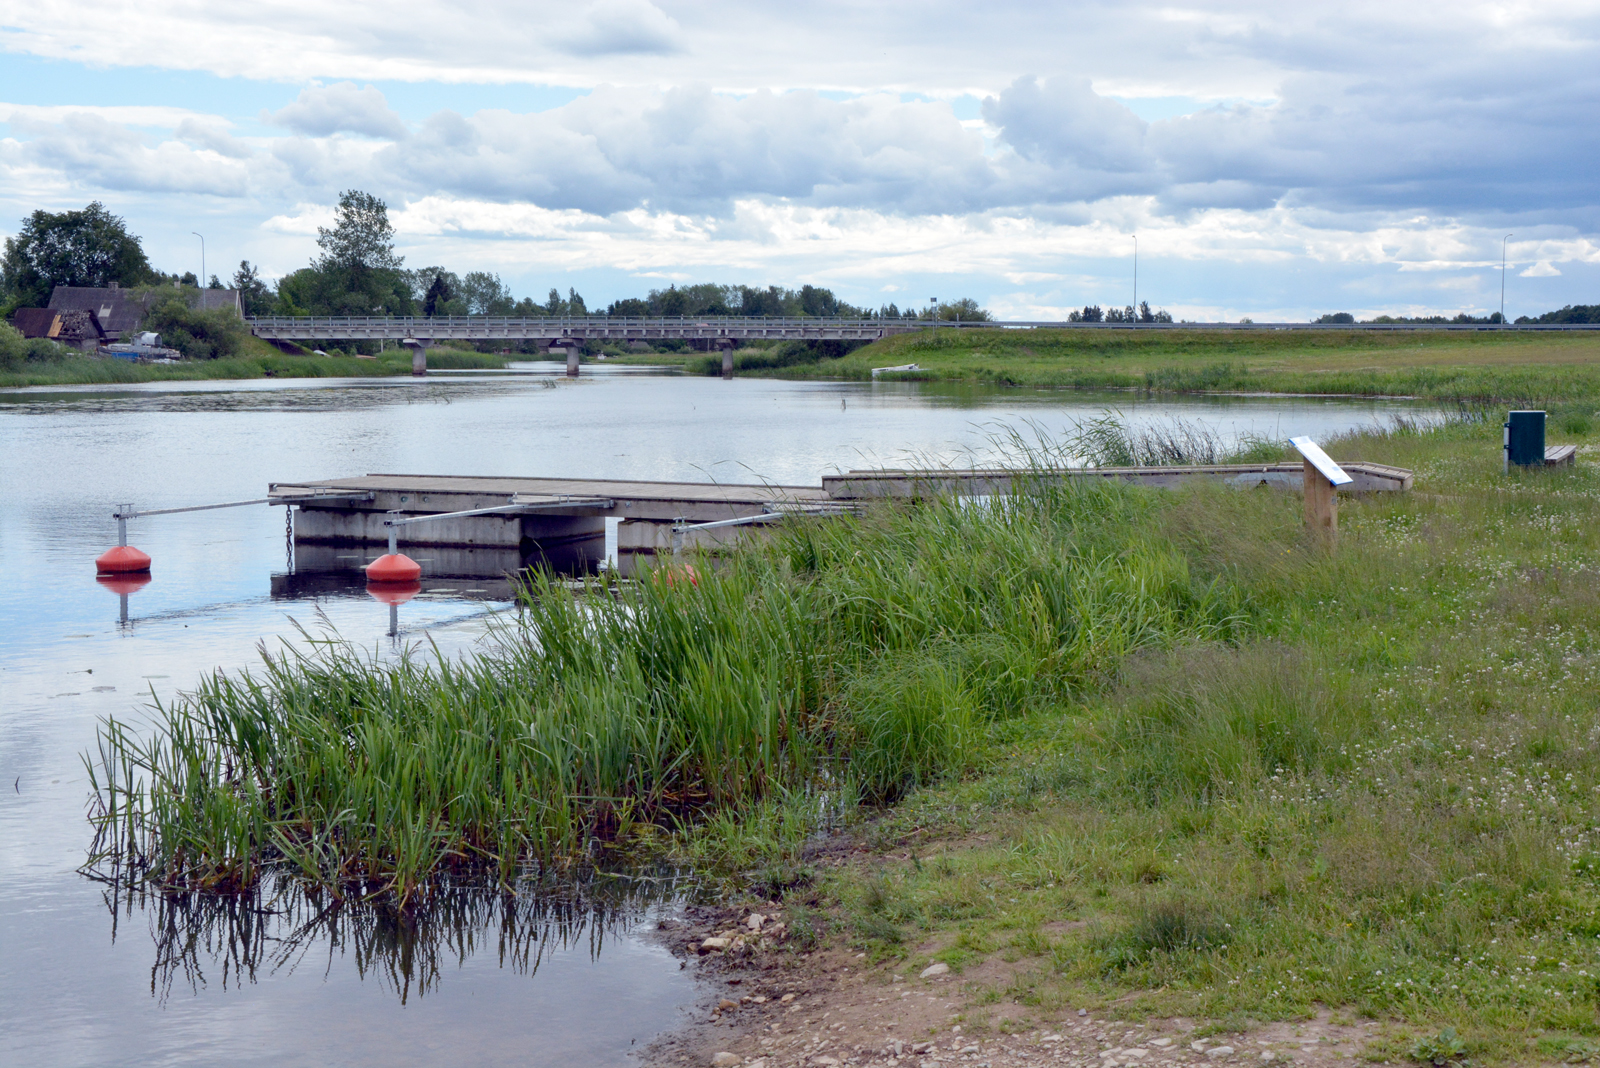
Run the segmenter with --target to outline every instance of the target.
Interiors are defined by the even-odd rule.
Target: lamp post
[[[1137,239],[1137,234],[1132,235],[1134,246],[1133,273],[1133,294],[1134,300],[1133,305],[1135,321],[1139,321],[1139,307],[1137,295],[1137,252],[1138,248]]]
[[[1514,236],[1514,234],[1508,234],[1503,237],[1502,246],[1502,287],[1500,307],[1501,320],[1500,324],[1503,328],[1506,322],[1504,309],[1505,295],[1506,253],[1506,244],[1510,236]]]
[[[204,289],[206,284],[205,253],[205,240],[203,236],[197,232],[190,232],[195,236],[200,238],[202,249],[202,270],[201,275],[198,281],[198,288]]]

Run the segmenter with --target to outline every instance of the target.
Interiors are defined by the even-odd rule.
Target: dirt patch
[[[658,934],[675,953],[694,962],[705,993],[688,1027],[659,1039],[640,1053],[641,1064],[654,1068],[722,1065],[749,1068],[832,1068],[836,1066],[875,1066],[1005,1068],[1046,1065],[1087,1065],[1116,1068],[1138,1065],[1228,1065],[1294,1064],[1314,1068],[1354,1066],[1381,1026],[1323,1012],[1312,1019],[1196,1038],[1194,1020],[1154,1017],[1138,1022],[1109,1018],[1096,1011],[1068,1007],[1046,1012],[992,994],[1009,986],[1018,966],[991,957],[955,973],[930,965],[927,976],[901,964],[872,965],[865,957],[836,947],[797,953],[781,904],[757,902],[739,907],[690,909],[680,920],[664,921]]]
[[[703,993],[687,1026],[652,1043],[638,1054],[644,1068],[719,1066],[750,1068],[827,1068],[873,1066],[1003,1068],[1049,1065],[1125,1068],[1136,1065],[1302,1065],[1308,1068],[1352,1068],[1383,1025],[1325,1011],[1306,1021],[1269,1024],[1234,1033],[1196,1036],[1196,1021],[1177,1018],[1112,1019],[1095,1005],[1042,1009],[1007,996],[1031,965],[991,955],[955,971],[937,962],[920,972],[904,960],[878,963],[839,945],[810,946],[802,907],[756,900],[725,907],[694,907],[660,925],[656,936],[696,970]],[[857,843],[839,842],[812,862],[838,866],[863,851]],[[1077,933],[1087,926],[1082,920],[1046,923],[1048,934]],[[911,949],[907,959],[927,961],[942,945],[933,940]]]

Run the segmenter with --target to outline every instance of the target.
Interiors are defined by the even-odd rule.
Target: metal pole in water
[[[389,623],[388,636],[393,637],[397,636],[398,630],[398,604],[391,603],[389,606]]]
[[[124,504],[119,507],[119,513],[117,517],[118,523],[118,543],[119,547],[126,547],[128,543],[127,540],[127,522],[126,515],[133,510],[132,504]]]
[[[127,626],[129,622],[128,605],[128,593],[123,593],[119,594],[120,606],[119,624],[123,626]]]

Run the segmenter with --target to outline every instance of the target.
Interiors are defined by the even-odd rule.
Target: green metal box
[[[1546,412],[1542,410],[1509,411],[1508,420],[1504,425],[1505,433],[1505,467],[1508,472],[1512,465],[1523,466],[1540,466],[1544,465]]]

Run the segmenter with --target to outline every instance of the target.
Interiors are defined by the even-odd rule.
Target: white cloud
[[[280,134],[239,136],[241,117],[103,101],[91,108],[0,104],[0,203],[21,210],[102,197],[188,210],[199,192],[274,250],[299,248],[341,188],[366,188],[389,200],[410,239],[462,255],[678,275],[716,266],[859,277],[876,292],[910,272],[1004,279],[1016,308],[1050,306],[1049,286],[1087,286],[1073,258],[1119,263],[1137,230],[1144,259],[1250,267],[1311,264],[1441,294],[1440,286],[1499,286],[1499,237],[1510,229],[1525,288],[1583,285],[1599,265],[1600,193],[1591,176],[1600,152],[1600,1],[1464,7],[1439,1],[1286,4],[1232,0],[1177,5],[928,0],[913,13],[894,5],[656,0],[565,2],[398,0],[379,20],[367,4],[300,0],[147,9],[115,0],[38,0],[7,14],[0,49],[106,65],[155,64],[294,84],[264,116]],[[584,86],[594,91],[561,107],[534,113],[418,106],[427,86],[381,92],[376,80]],[[1176,118],[1144,121],[1113,95],[1223,102]],[[945,101],[980,98],[982,119],[954,109]]]
[[[241,162],[208,148],[197,149],[176,139],[149,143],[137,131],[88,112],[75,112],[54,123],[43,123],[13,115],[10,125],[14,133],[22,133],[0,176],[5,185],[12,186],[22,177],[14,168],[57,172],[63,185],[95,192],[103,190],[210,194],[221,197],[243,196],[250,186],[250,173]]]
[[[24,122],[38,126],[59,124],[75,116],[93,116],[121,126],[170,129],[190,120],[207,122],[216,121],[214,117],[191,109],[164,106],[92,105],[25,105],[0,102],[0,123]]]
[[[590,0],[580,6],[567,8],[570,21],[552,34],[567,52],[584,57],[607,56],[674,55],[688,51],[685,35],[677,22],[647,0]]]
[[[174,133],[177,138],[195,147],[209,150],[219,155],[235,159],[245,159],[253,155],[254,151],[248,144],[232,136],[226,124],[209,117],[203,118],[186,118],[177,124]]]
[[[383,139],[404,139],[408,133],[405,123],[389,106],[382,92],[370,85],[360,89],[352,82],[345,81],[328,86],[313,86],[302,91],[294,102],[278,111],[263,115],[264,120],[310,136],[325,136],[342,132],[357,133]]]

